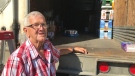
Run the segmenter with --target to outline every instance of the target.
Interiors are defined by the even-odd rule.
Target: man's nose
[[[42,30],[43,30],[43,26],[40,24],[37,29]]]

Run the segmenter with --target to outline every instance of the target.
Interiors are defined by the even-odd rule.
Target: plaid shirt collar
[[[34,59],[39,56],[39,55],[36,49],[32,43],[31,43],[29,39],[26,41],[26,47],[30,53],[32,59]]]
[[[30,41],[29,38],[26,42],[26,47],[27,45],[26,49],[27,47],[30,52],[30,54],[32,58],[33,59],[37,58],[39,55],[39,54],[34,46]],[[47,42],[46,44],[47,40],[45,40],[44,47],[44,49],[50,49],[48,48],[48,44]]]

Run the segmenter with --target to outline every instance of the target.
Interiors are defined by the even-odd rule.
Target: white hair
[[[37,11],[33,11],[31,12],[27,15],[26,16],[24,19],[24,26],[26,26],[30,25],[29,21],[30,17],[32,17],[41,16],[45,19],[44,15],[41,13]]]

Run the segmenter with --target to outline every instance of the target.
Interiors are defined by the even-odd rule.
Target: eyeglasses
[[[43,23],[34,23],[36,24],[32,24],[26,27],[31,27],[35,29],[38,29],[40,27],[47,28],[48,27],[47,24]]]

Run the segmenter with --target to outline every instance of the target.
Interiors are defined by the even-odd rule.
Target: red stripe
[[[10,63],[9,59],[6,65],[5,64],[6,70],[6,76],[8,76],[8,74],[11,75],[8,73],[10,69],[9,69],[11,65],[8,63]]]

